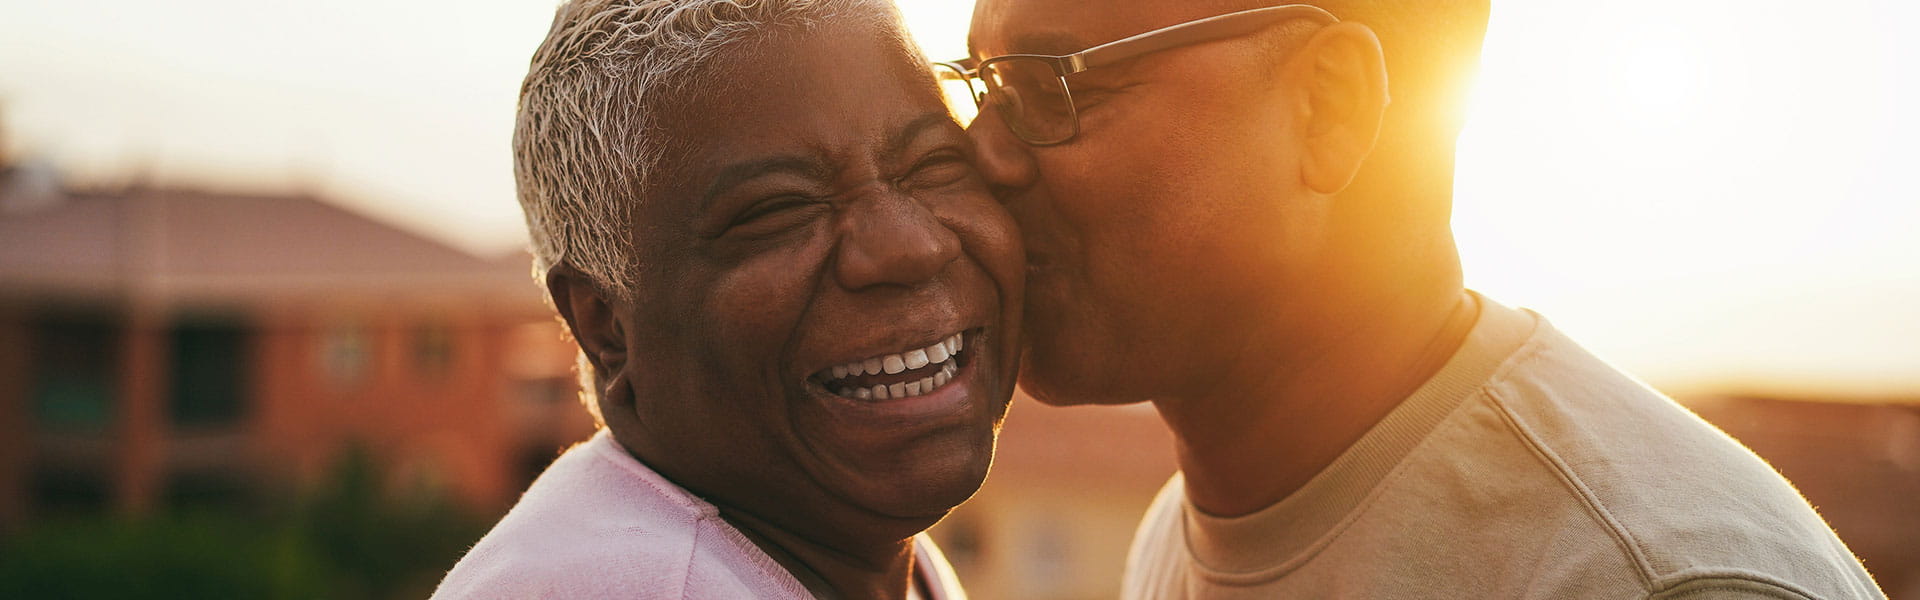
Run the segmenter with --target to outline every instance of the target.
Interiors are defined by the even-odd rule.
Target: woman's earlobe
[[[616,376],[598,380],[600,385],[596,391],[597,412],[602,422],[610,424],[632,418],[637,418],[636,399],[633,389],[633,384],[627,376]]]
[[[546,285],[555,308],[566,325],[569,332],[600,377],[606,378],[624,368],[628,355],[625,325],[615,302],[590,279],[564,263],[551,267],[546,276]]]

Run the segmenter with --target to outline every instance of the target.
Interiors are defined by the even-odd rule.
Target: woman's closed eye
[[[974,175],[973,166],[967,156],[956,148],[934,152],[924,157],[910,168],[907,174],[899,180],[899,186],[903,189],[908,190],[937,188],[951,185]]]
[[[727,229],[728,235],[744,235],[754,237],[763,237],[779,233],[798,226],[827,210],[826,203],[816,198],[795,194],[788,194],[773,197],[757,202],[734,219]]]

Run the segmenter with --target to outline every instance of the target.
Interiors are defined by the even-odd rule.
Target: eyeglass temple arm
[[[1193,21],[1136,35],[1090,48],[1077,53],[1061,57],[1060,66],[1068,75],[1145,54],[1177,47],[1254,33],[1282,21],[1300,18],[1311,18],[1328,23],[1338,22],[1338,18],[1323,9],[1311,5],[1293,4],[1241,11]]]
[[[967,57],[958,59],[945,61],[934,61],[934,64],[946,66],[955,70],[961,74],[970,77],[978,76],[978,69],[981,61],[971,57]]]

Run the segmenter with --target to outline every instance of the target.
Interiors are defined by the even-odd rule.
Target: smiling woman
[[[549,296],[580,346],[605,431],[560,458],[443,582],[438,597],[565,597],[960,598],[962,594],[930,541],[920,534],[977,491],[991,464],[996,433],[1013,391],[1023,292],[1021,247],[1011,221],[971,165],[973,151],[885,0],[717,0],[671,3],[624,0],[579,0],[563,5],[526,81],[515,140],[516,175]]]

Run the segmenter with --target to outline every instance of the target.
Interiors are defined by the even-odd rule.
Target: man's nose
[[[853,208],[842,235],[835,275],[844,288],[854,290],[886,285],[916,287],[934,278],[962,255],[961,243],[955,232],[942,223],[928,207],[907,194],[889,190],[861,200]]]
[[[1004,200],[1012,193],[1031,187],[1038,180],[1038,169],[1029,145],[1014,136],[998,110],[984,106],[976,118],[966,130],[976,145],[978,167],[983,177],[994,190],[995,194]]]

